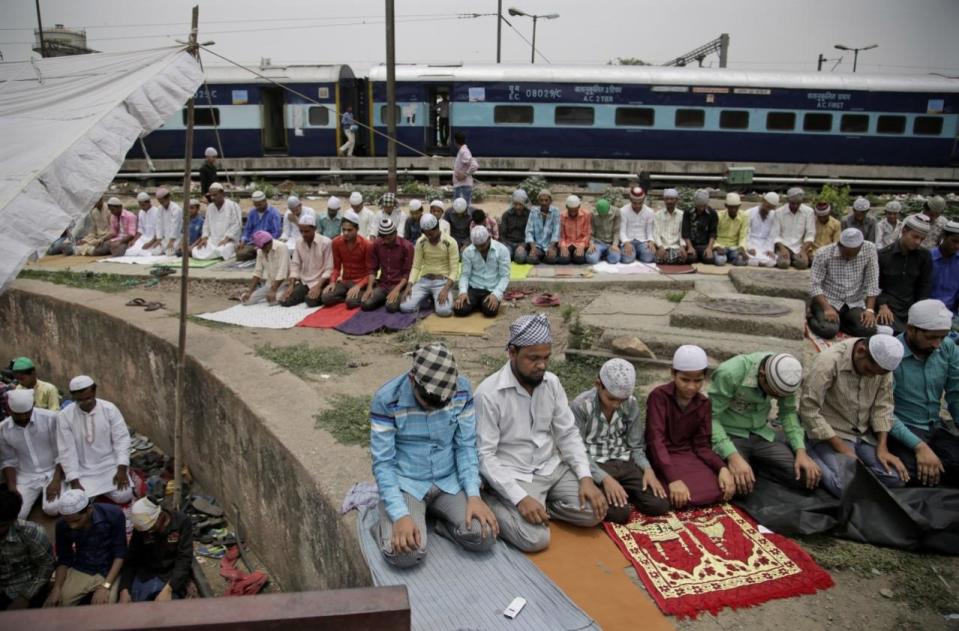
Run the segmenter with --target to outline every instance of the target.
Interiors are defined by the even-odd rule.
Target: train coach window
[[[749,112],[745,111],[729,110],[720,112],[720,129],[746,129],[749,125]]]
[[[309,107],[309,125],[313,127],[324,127],[329,124],[330,116],[329,110],[326,107],[320,106]]]
[[[904,116],[883,115],[878,117],[877,126],[877,132],[883,134],[903,134],[905,131],[905,124],[906,120]]]
[[[869,119],[868,115],[856,114],[844,114],[841,119],[840,127],[840,131],[844,133],[867,133],[869,128]]]
[[[655,121],[655,110],[651,108],[620,107],[616,109],[615,118],[615,124],[618,126],[653,126]]]
[[[197,126],[218,126],[220,123],[220,113],[218,108],[208,108],[196,107],[194,110],[194,124]],[[187,111],[184,109],[182,114],[183,118],[183,124],[187,126]]]
[[[823,113],[808,113],[804,115],[803,126],[803,131],[822,132],[827,132],[831,131],[832,125],[832,115]]]
[[[595,113],[593,107],[571,106],[557,106],[555,110],[554,120],[554,124],[559,125],[593,125]]]
[[[792,131],[795,127],[796,115],[792,112],[768,112],[766,122],[766,129],[773,131]]]
[[[383,105],[380,109],[380,115],[381,121],[383,125],[388,125],[389,121],[389,110],[387,105]],[[394,108],[394,119],[398,124],[401,119],[401,109],[399,105],[395,105]]]
[[[499,105],[494,107],[494,123],[499,124],[532,124],[534,117],[532,106],[521,106]]]
[[[704,127],[705,111],[698,109],[677,109],[675,117],[675,126],[679,128],[700,128]]]
[[[919,116],[915,118],[913,128],[913,134],[918,135],[940,135],[943,128],[943,120],[941,117],[923,116]]]

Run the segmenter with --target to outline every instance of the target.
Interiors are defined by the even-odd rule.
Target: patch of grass
[[[802,537],[802,543],[816,561],[827,570],[847,570],[866,578],[874,578],[878,575],[893,576],[893,598],[907,604],[913,610],[927,608],[942,614],[959,611],[959,598],[948,587],[954,583],[955,575],[949,568],[954,561],[946,557],[913,553],[824,537]]]
[[[501,368],[507,361],[505,354],[498,355],[488,354],[481,354],[473,360],[491,373]]]
[[[18,277],[23,279],[38,280],[76,288],[97,290],[109,293],[115,293],[130,289],[143,284],[143,279],[135,278],[128,276],[113,274],[101,274],[90,272],[73,272],[62,270],[22,270]]]
[[[574,362],[555,360],[550,363],[549,370],[558,376],[567,394],[567,397],[571,400],[580,393],[590,388],[596,380],[599,369],[603,362],[599,360],[578,359]]]
[[[351,369],[349,356],[346,352],[335,348],[324,348],[320,349],[307,346],[275,346],[269,344],[256,347],[256,354],[279,365],[305,380],[310,374],[331,373],[344,374]]]
[[[678,290],[672,290],[665,292],[665,298],[666,300],[674,303],[678,303],[682,301],[686,295],[686,291]]]
[[[349,396],[340,394],[333,397],[331,401],[332,407],[314,416],[315,428],[327,430],[339,442],[343,444],[353,444],[363,446],[369,446],[369,416],[371,401],[371,396]]]
[[[429,333],[424,331],[417,325],[406,329],[395,335],[389,334],[389,338],[399,351],[403,353],[412,351],[424,344],[435,341],[447,342],[444,338],[435,336]]]

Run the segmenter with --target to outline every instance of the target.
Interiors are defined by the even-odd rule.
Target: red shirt
[[[339,235],[332,240],[333,262],[333,271],[329,281],[334,284],[338,279],[347,282],[351,282],[362,287],[368,282],[369,267],[368,258],[370,250],[370,242],[364,237],[357,235],[352,245],[349,246],[343,236]]]
[[[374,240],[370,249],[369,273],[375,276],[379,272],[378,286],[386,290],[392,290],[402,281],[407,279],[411,270],[414,253],[413,245],[406,239],[397,236],[393,246],[388,246],[380,239]]]
[[[567,211],[563,212],[560,222],[561,230],[561,236],[559,242],[560,247],[568,248],[570,246],[580,247],[585,248],[589,247],[591,239],[591,214],[587,211],[580,209],[576,217],[571,217]]]

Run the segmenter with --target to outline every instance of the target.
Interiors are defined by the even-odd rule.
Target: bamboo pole
[[[182,264],[181,277],[178,346],[177,353],[175,395],[174,453],[174,508],[180,510],[182,501],[183,467],[183,420],[185,408],[184,394],[185,382],[185,360],[190,253],[189,248],[189,203],[191,191],[191,179],[194,120],[194,97],[187,101],[187,120],[185,142],[185,157],[183,187],[183,217],[181,239]],[[192,8],[192,19],[188,51],[197,57],[198,6]]]

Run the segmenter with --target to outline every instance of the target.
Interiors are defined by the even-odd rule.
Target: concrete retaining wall
[[[371,478],[367,450],[338,444],[325,432],[313,428],[313,416],[323,404],[306,383],[262,359],[224,332],[189,324],[184,447],[184,459],[197,481],[223,503],[232,521],[234,505],[240,509],[243,532],[282,589],[292,591],[369,586],[370,578],[355,537],[355,518],[341,518],[338,510],[344,493],[354,481]],[[168,311],[147,312],[122,306],[128,298],[29,281],[19,281],[0,298],[0,357],[29,356],[41,367],[41,377],[63,387],[73,375],[90,374],[98,383],[99,397],[116,402],[131,427],[150,436],[165,452],[172,454],[177,321]]]

